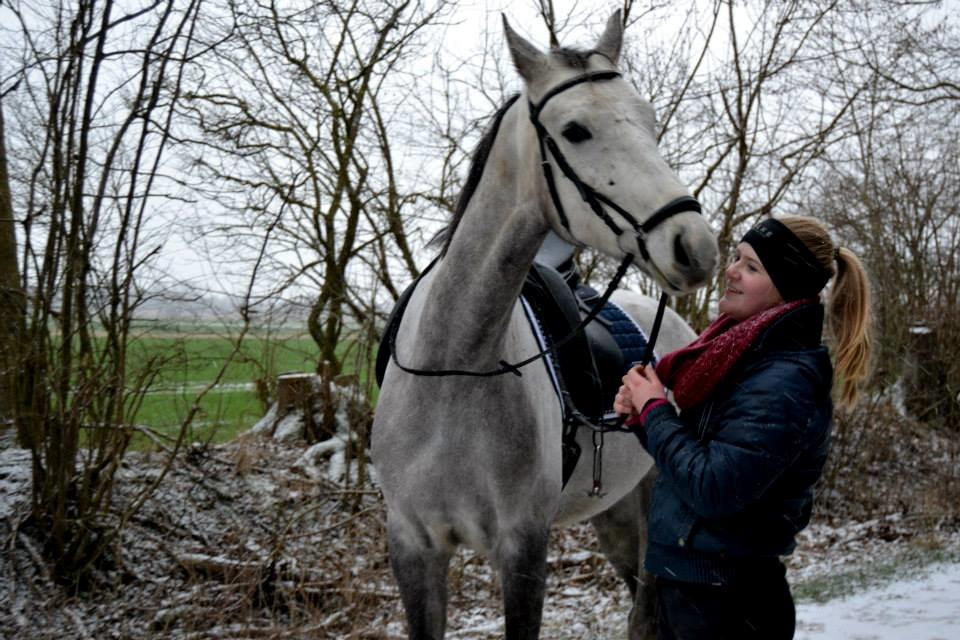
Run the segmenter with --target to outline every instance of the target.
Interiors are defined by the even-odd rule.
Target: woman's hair
[[[805,216],[777,216],[778,220],[790,229],[812,252],[820,264],[833,275],[833,283],[827,304],[827,325],[834,342],[833,348],[836,371],[840,382],[839,402],[848,408],[857,400],[861,383],[867,378],[870,363],[872,322],[869,282],[864,267],[856,255],[846,247],[836,250],[827,230],[817,219]]]

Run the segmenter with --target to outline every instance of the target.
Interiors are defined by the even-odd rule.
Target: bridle
[[[702,214],[701,204],[691,196],[682,196],[668,202],[642,223],[624,208],[582,180],[566,159],[556,142],[540,120],[540,115],[550,99],[582,83],[611,80],[622,77],[617,71],[600,71],[577,76],[551,89],[536,104],[529,102],[530,119],[537,133],[542,165],[549,192],[561,224],[570,232],[569,222],[560,199],[548,151],[565,177],[573,183],[582,198],[594,212],[619,239],[624,231],[604,209],[604,205],[617,212],[632,227],[643,260],[650,264],[651,258],[646,247],[646,238],[651,231],[673,216],[683,212],[693,211]],[[586,426],[592,430],[593,446],[593,484],[588,496],[602,497],[602,453],[605,432],[624,430],[625,415],[610,422],[602,420],[598,426],[574,409],[567,418],[574,426]],[[641,360],[635,364],[645,366],[653,360],[654,349],[669,295],[665,292],[661,294],[654,323]],[[627,253],[611,283],[588,317],[603,307],[634,258],[633,254]]]
[[[528,102],[530,119],[537,134],[543,171],[558,218],[571,237],[569,221],[559,195],[551,157],[564,176],[573,183],[581,197],[595,213],[618,238],[625,232],[605,210],[604,205],[617,212],[630,226],[636,237],[642,259],[650,264],[651,258],[646,247],[646,238],[651,231],[673,216],[683,212],[695,211],[702,214],[701,204],[691,196],[681,196],[667,203],[642,223],[634,216],[610,198],[584,182],[566,159],[559,147],[540,119],[540,114],[552,98],[582,83],[612,80],[622,76],[617,71],[598,71],[577,76],[554,87],[543,96],[538,103]],[[413,375],[438,377],[455,376],[490,377],[510,373],[521,376],[520,369],[554,352],[582,331],[602,310],[636,256],[627,252],[615,275],[598,301],[581,321],[568,335],[523,361],[511,363],[501,360],[499,368],[486,371],[419,369],[404,366],[397,360],[396,343],[399,322],[393,324],[388,337],[391,359],[398,368]],[[593,486],[588,495],[598,497],[603,496],[601,479],[603,438],[605,432],[623,430],[624,417],[597,425],[574,409],[566,419],[571,427],[584,426],[593,431]],[[651,363],[668,296],[664,291],[661,296],[653,326],[642,359],[635,364],[645,365]],[[420,275],[421,279],[437,261],[433,261]]]
[[[558,85],[547,92],[537,104],[529,102],[530,119],[537,133],[541,157],[541,164],[555,209],[562,225],[570,232],[569,220],[560,199],[549,156],[553,157],[564,176],[574,184],[582,198],[596,215],[619,237],[625,232],[604,209],[604,204],[620,214],[630,225],[637,237],[642,259],[650,263],[650,256],[645,243],[647,235],[655,228],[674,215],[689,211],[702,212],[699,202],[691,196],[681,196],[667,203],[642,223],[625,209],[580,179],[540,119],[540,114],[552,98],[582,83],[611,80],[622,76],[617,71],[600,71],[580,75]],[[501,360],[497,369],[478,371],[450,369],[417,369],[400,364],[396,352],[396,340],[399,323],[395,323],[388,338],[392,361],[401,370],[412,375],[436,377],[456,376],[489,377],[510,373],[521,376],[521,368],[543,358],[569,341],[597,316],[609,299],[634,259],[634,255],[628,252],[621,262],[615,275],[598,301],[576,327],[566,336],[547,348],[520,362],[512,363]],[[656,316],[644,355],[638,365],[650,363],[668,297],[667,293],[662,293]],[[421,279],[436,262],[433,262],[421,274]]]
[[[581,75],[564,82],[548,91],[537,104],[529,102],[530,119],[537,133],[543,170],[553,203],[561,223],[569,233],[570,229],[569,221],[559,196],[551,162],[548,156],[548,151],[565,177],[573,183],[581,197],[616,236],[621,236],[624,231],[604,209],[604,205],[615,211],[628,222],[637,238],[641,256],[645,262],[650,262],[651,258],[646,247],[646,238],[651,231],[674,215],[691,211],[702,213],[701,204],[691,196],[681,196],[667,203],[642,223],[634,216],[607,196],[581,180],[541,121],[540,114],[552,98],[582,83],[611,80],[622,76],[618,71],[601,71]],[[634,256],[626,254],[632,260]]]

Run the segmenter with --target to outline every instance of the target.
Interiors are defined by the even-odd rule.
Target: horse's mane
[[[512,96],[495,112],[492,124],[484,134],[472,154],[467,180],[459,196],[453,216],[447,226],[439,232],[432,242],[443,242],[441,256],[445,254],[452,240],[454,233],[462,218],[469,202],[482,177],[484,169],[497,135],[499,128],[506,113],[521,95],[519,93]]]
[[[521,95],[515,93],[495,112],[492,124],[484,134],[472,154],[469,172],[465,185],[459,196],[453,216],[449,224],[435,236],[431,244],[442,243],[441,256],[445,255],[468,204],[482,177],[485,166],[501,123],[506,113]],[[582,50],[564,47],[551,49],[551,54],[557,57],[567,66],[574,69],[586,70],[590,56],[599,52],[592,50]]]

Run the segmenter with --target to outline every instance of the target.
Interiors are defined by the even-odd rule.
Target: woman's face
[[[755,314],[780,304],[784,302],[754,250],[749,244],[741,242],[737,247],[734,257],[725,270],[726,288],[723,296],[719,302],[719,311],[728,315],[738,321],[744,320]]]

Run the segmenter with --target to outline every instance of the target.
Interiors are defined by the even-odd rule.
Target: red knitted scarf
[[[797,300],[768,309],[739,323],[725,313],[711,323],[698,338],[689,345],[662,357],[656,367],[656,374],[673,393],[676,404],[682,409],[694,407],[705,401],[717,386],[729,373],[762,331],[788,312],[810,302],[810,300]]]

